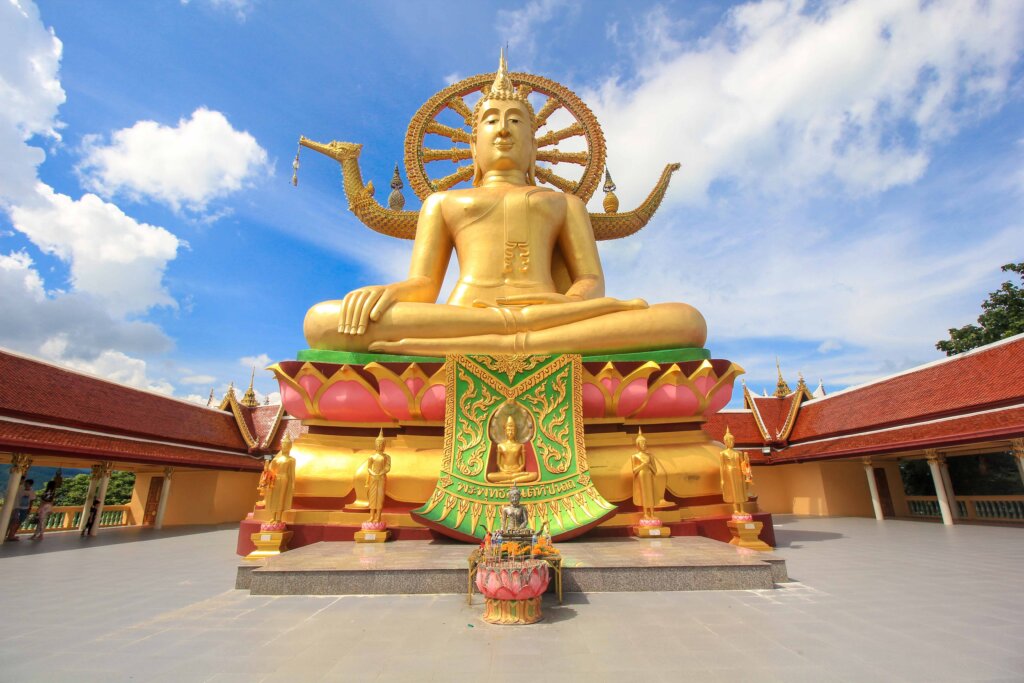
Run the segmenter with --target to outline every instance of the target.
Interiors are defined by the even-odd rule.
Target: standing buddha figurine
[[[281,450],[271,461],[267,469],[265,507],[271,523],[281,523],[284,511],[291,509],[295,477],[295,460],[290,454],[293,443],[287,434],[281,444]]]
[[[721,464],[721,484],[724,502],[733,504],[733,517],[749,518],[749,516],[744,509],[744,505],[748,499],[748,480],[752,481],[748,456],[733,449],[735,439],[727,427],[723,440],[726,448],[720,452]]]
[[[387,528],[387,524],[382,519],[382,511],[384,506],[387,476],[391,469],[391,456],[384,451],[386,443],[382,428],[375,442],[375,452],[369,456],[366,465],[366,481],[368,506],[370,515],[368,520],[362,523],[360,531],[356,532],[355,537],[356,542],[385,542],[390,536],[390,532]]]

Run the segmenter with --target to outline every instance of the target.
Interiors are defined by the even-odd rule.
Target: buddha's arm
[[[596,298],[604,296],[605,288],[604,276],[588,213],[582,200],[573,195],[566,195],[567,202],[565,223],[559,237],[560,246],[573,283],[566,293],[569,298],[577,300]]]
[[[420,211],[409,276],[406,280],[394,284],[362,287],[347,294],[342,305],[338,329],[342,333],[360,335],[364,333],[370,321],[376,322],[391,305],[398,302],[435,303],[441,287],[451,254],[452,245],[441,211],[443,193],[437,193],[427,198]]]

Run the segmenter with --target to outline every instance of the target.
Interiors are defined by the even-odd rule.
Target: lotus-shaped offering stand
[[[542,619],[541,597],[547,588],[550,578],[548,563],[539,559],[526,560],[501,560],[481,562],[478,566],[476,576],[476,585],[485,598],[485,611],[482,619],[493,624],[532,624]]]

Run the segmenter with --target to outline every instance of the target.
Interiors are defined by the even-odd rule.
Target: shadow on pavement
[[[0,544],[0,557],[12,557],[83,549],[83,548],[141,542],[206,533],[216,531],[238,529],[238,522],[216,525],[204,525],[173,527],[157,530],[150,527],[135,527],[102,529],[94,537],[81,537],[77,531],[57,532],[47,532],[42,540],[30,540],[30,534],[19,534],[19,540]]]
[[[800,530],[790,530],[785,528],[775,527],[776,547],[781,548],[797,548],[801,547],[800,543],[805,542],[814,542],[832,540],[845,537],[841,533]]]

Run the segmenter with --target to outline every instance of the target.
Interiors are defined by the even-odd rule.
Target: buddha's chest
[[[560,212],[551,194],[532,187],[530,191],[517,190],[508,192],[481,190],[454,198],[444,206],[444,218],[456,247],[466,248],[475,245],[483,247],[501,249],[508,245],[526,245],[538,247],[553,244],[564,221],[564,211]]]

